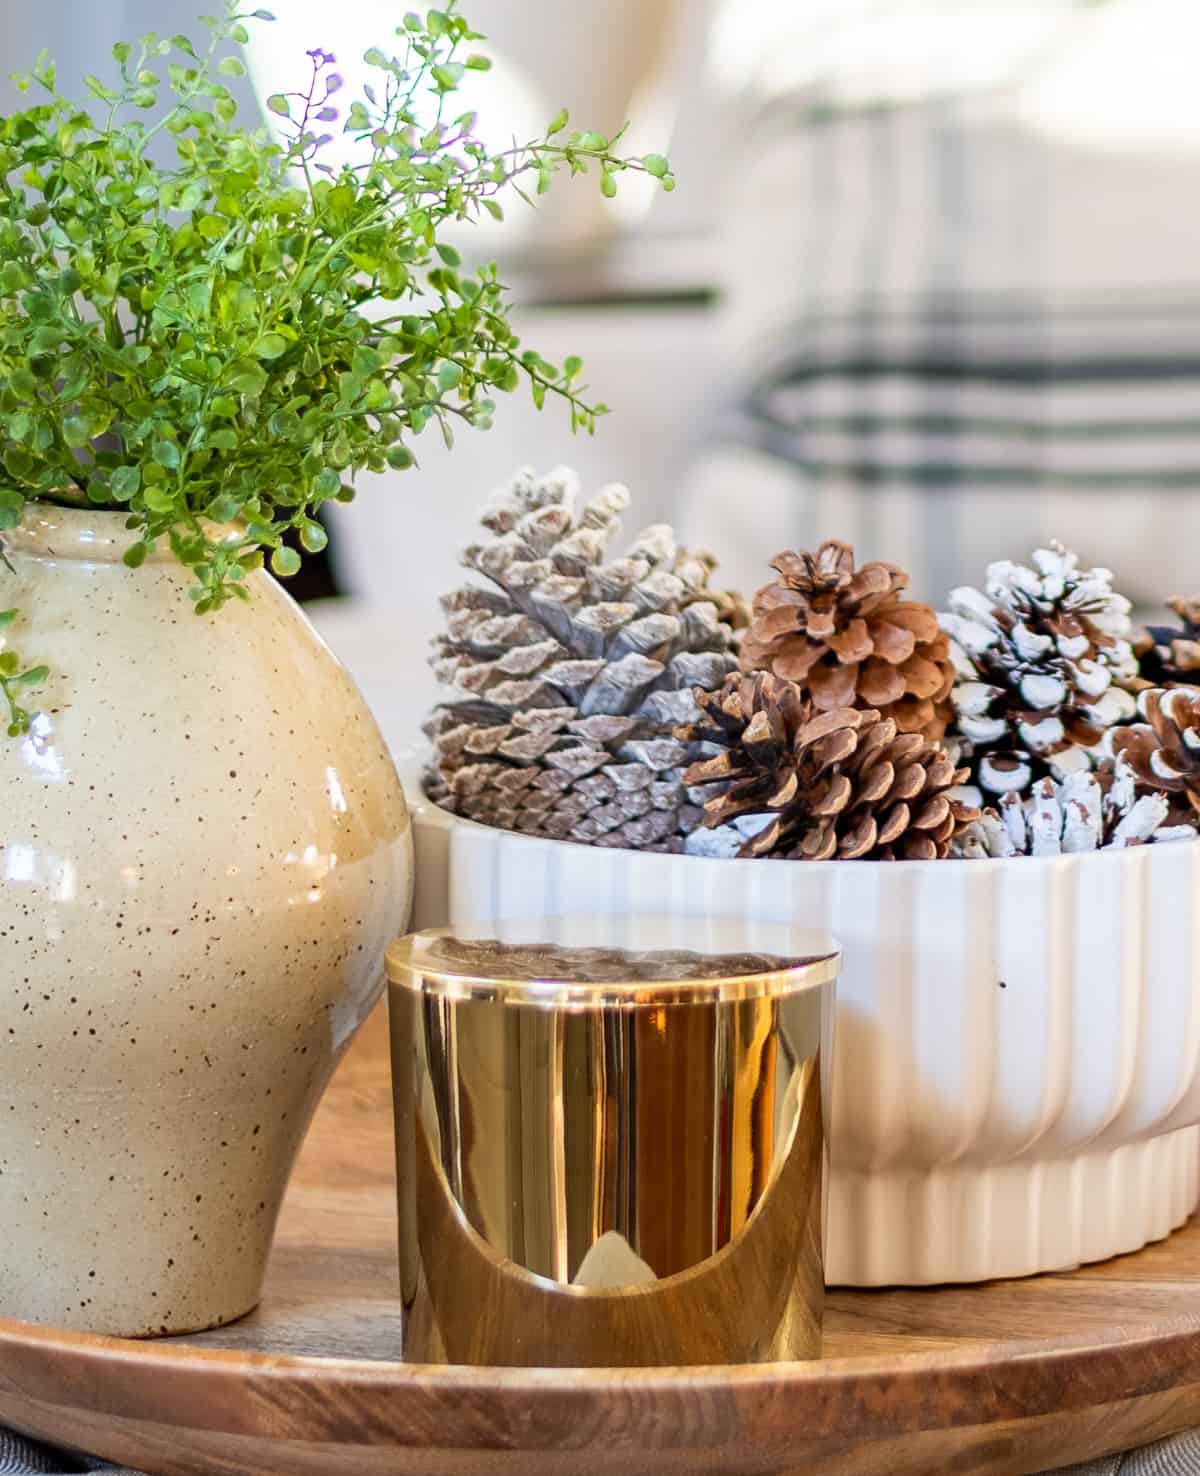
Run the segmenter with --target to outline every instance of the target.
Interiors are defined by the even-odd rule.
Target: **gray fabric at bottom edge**
[[[1200,1476],[1200,1429],[1176,1435],[1124,1454],[1061,1468],[1044,1476]]]
[[[0,1428],[0,1476],[77,1476],[84,1472],[101,1471],[110,1476],[141,1476],[141,1474],[85,1458],[77,1458],[32,1442]]]

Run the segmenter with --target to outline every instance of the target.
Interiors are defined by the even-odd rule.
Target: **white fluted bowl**
[[[1091,855],[989,861],[776,863],[648,854],[547,841],[492,829],[447,815],[424,799],[414,778],[408,789],[416,823],[417,927],[582,911],[753,917],[828,931],[844,945],[835,1062],[828,1276],[833,1284],[864,1286],[972,1281],[1059,1269],[1137,1249],[1184,1223],[1197,1204],[1200,1172],[1200,843],[1180,842]]]

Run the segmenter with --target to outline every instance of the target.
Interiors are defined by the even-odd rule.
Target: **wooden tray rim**
[[[952,1426],[984,1425],[1132,1399],[1200,1380],[1200,1316],[1172,1318],[1142,1332],[1069,1339],[1007,1340],[971,1349],[741,1366],[646,1369],[476,1368],[206,1348],[96,1336],[0,1319],[0,1348],[23,1354],[19,1387],[23,1396],[62,1398],[62,1354],[89,1377],[72,1385],[80,1406],[117,1418],[146,1418],[146,1402],[121,1373],[131,1363],[155,1374],[153,1406],[159,1418],[173,1405],[196,1427],[248,1435],[279,1434],[279,1405],[263,1400],[271,1430],[255,1419],[199,1419],[200,1411],[255,1408],[255,1401],[194,1400],[195,1380],[321,1384],[330,1397],[349,1397],[368,1409],[384,1396],[394,1423],[398,1398],[453,1420],[455,1407],[440,1396],[482,1396],[508,1421],[514,1448],[562,1447],[561,1432],[574,1405],[580,1415],[602,1413],[615,1394],[643,1387],[647,1396],[724,1394],[733,1400],[743,1431],[757,1439],[835,1438],[846,1434],[848,1410],[858,1438],[878,1438]],[[690,1441],[686,1432],[670,1422],[660,1442],[653,1427],[638,1429],[638,1440],[671,1448],[710,1443],[702,1422]],[[542,1439],[528,1417],[531,1399],[557,1406]],[[0,1386],[17,1384],[8,1359],[9,1375],[0,1374]],[[819,1389],[821,1399],[795,1397]],[[423,1443],[414,1424],[413,1444]]]

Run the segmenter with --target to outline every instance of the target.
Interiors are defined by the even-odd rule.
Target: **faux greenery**
[[[575,426],[590,430],[605,407],[584,400],[576,357],[556,366],[519,343],[496,266],[466,272],[446,227],[501,213],[506,196],[542,194],[557,171],[598,173],[601,191],[611,197],[621,171],[635,169],[674,185],[665,157],[620,158],[616,139],[570,130],[562,112],[539,140],[490,154],[454,96],[466,72],[491,65],[455,4],[403,17],[392,45],[366,53],[378,80],[344,110],[335,56],[316,48],[304,86],[268,100],[286,141],[240,126],[227,80],[245,74],[236,49],[250,40],[247,22],[272,20],[267,10],[244,12],[231,0],[223,17],[201,17],[210,37],[203,51],[184,35],[115,45],[112,78],[88,77],[84,104],[59,95],[54,64],[43,53],[31,74],[14,79],[33,104],[0,122],[0,530],[16,527],[31,498],[123,509],[138,536],[125,560],[136,567],[162,538],[196,577],[191,596],[200,615],[247,595],[245,576],[268,556],[276,574],[293,574],[302,560],[292,543],[317,552],[327,539],[316,513],[328,500],[351,501],[355,473],[413,466],[413,440],[434,421],[449,444],[456,422],[486,428],[495,410],[494,395],[528,383],[537,404],[561,396]],[[0,686],[15,734],[29,726],[21,695],[47,674],[0,654]],[[323,157],[336,127],[361,140],[361,161],[334,169]],[[242,524],[237,540],[215,544],[204,535],[205,522]]]

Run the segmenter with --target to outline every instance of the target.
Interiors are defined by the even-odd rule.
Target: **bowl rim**
[[[802,862],[806,875],[841,874],[849,867],[856,871],[884,866],[889,874],[911,874],[937,867],[940,874],[947,874],[943,868],[969,868],[969,874],[983,876],[1017,865],[1023,875],[1076,869],[1080,864],[1118,866],[1129,864],[1133,858],[1181,852],[1190,853],[1200,840],[1200,832],[1195,840],[1181,839],[1126,847],[1046,856],[985,857],[981,858],[950,857],[934,860],[865,861],[840,859]],[[721,857],[636,850],[632,848],[595,846],[581,842],[527,834],[484,824],[442,807],[425,792],[420,759],[416,749],[396,756],[413,823],[426,822],[446,830],[460,828],[502,839],[504,843],[562,847],[592,855],[600,853],[694,866],[747,866],[767,864],[765,858]]]

